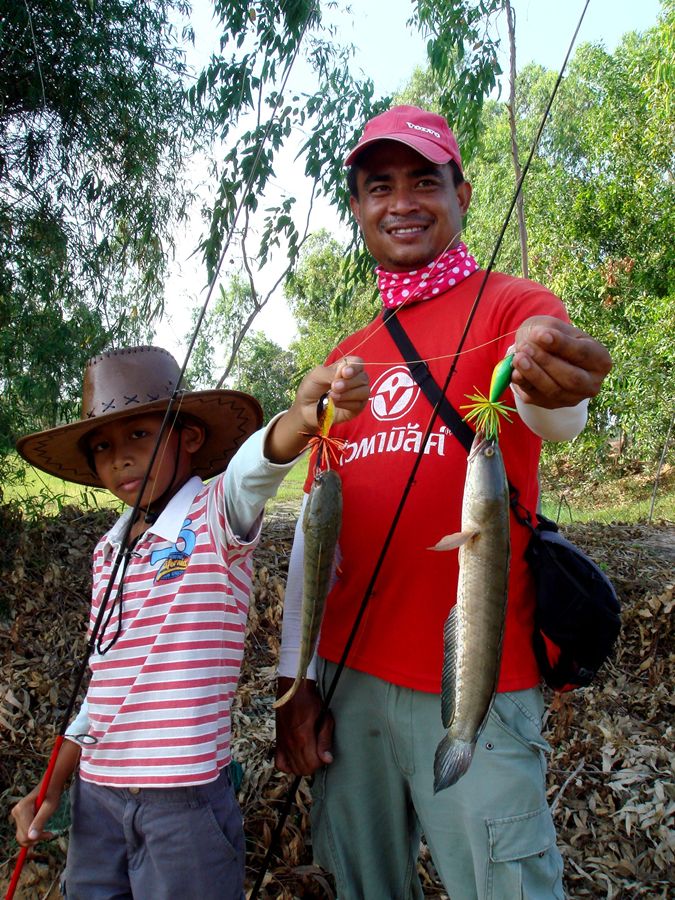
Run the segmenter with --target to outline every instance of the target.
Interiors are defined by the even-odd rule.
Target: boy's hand
[[[306,446],[310,436],[318,431],[317,408],[318,402],[325,393],[329,394],[335,406],[335,423],[345,422],[354,417],[364,409],[369,396],[369,380],[361,358],[354,356],[349,356],[330,366],[317,366],[305,376],[298,389],[293,405],[274,425],[268,433],[264,450],[266,458],[274,463],[286,463],[292,461]]]
[[[31,847],[39,841],[50,840],[54,835],[45,829],[46,823],[58,808],[65,785],[76,769],[80,756],[80,747],[72,740],[65,740],[61,745],[48,789],[38,811],[35,810],[35,805],[40,789],[39,784],[12,808],[11,815],[15,822],[17,843],[23,847]]]
[[[12,808],[11,815],[15,822],[17,843],[23,847],[31,847],[40,841],[51,840],[53,833],[44,830],[46,823],[58,808],[60,800],[60,792],[55,792],[54,797],[49,790],[39,809],[35,813],[35,802],[40,788],[36,787]]]
[[[515,390],[523,401],[544,408],[552,409],[576,405],[586,398],[593,397],[599,393],[602,383],[612,366],[611,357],[604,346],[576,327],[551,316],[532,316],[521,325],[516,334],[512,381]]]

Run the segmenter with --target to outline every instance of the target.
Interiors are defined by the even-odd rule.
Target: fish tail
[[[272,704],[272,708],[276,709],[282,706],[292,698],[296,692],[301,682],[302,678],[297,676],[290,688],[279,698]]]
[[[446,734],[437,746],[434,762],[434,794],[456,783],[459,779],[469,768],[476,745],[476,743],[452,739]]]

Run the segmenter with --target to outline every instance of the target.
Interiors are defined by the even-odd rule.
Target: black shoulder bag
[[[533,647],[544,681],[559,692],[589,685],[602,664],[611,653],[620,629],[620,606],[612,583],[597,565],[578,548],[559,533],[557,524],[538,514],[534,525],[530,512],[518,502],[518,491],[509,483],[511,499],[510,504],[516,520],[530,531],[530,539],[525,555],[535,581],[536,599]],[[439,415],[468,453],[473,442],[474,432],[444,396],[392,309],[384,314],[384,322],[412,375],[434,408],[439,401]]]

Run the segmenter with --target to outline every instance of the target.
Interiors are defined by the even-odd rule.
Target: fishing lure
[[[471,403],[462,405],[460,409],[468,411],[464,418],[468,422],[475,422],[478,431],[482,431],[486,439],[497,441],[501,427],[501,418],[512,422],[508,412],[515,412],[515,409],[498,400],[510,382],[513,369],[513,362],[514,354],[509,354],[496,365],[492,374],[489,392],[487,397],[475,387],[476,394],[466,395]]]

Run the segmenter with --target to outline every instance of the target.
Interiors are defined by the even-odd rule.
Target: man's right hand
[[[282,771],[296,775],[310,775],[323,766],[331,763],[334,759],[331,752],[334,723],[332,715],[328,712],[318,732],[316,726],[322,704],[315,682],[305,679],[301,683],[295,695],[285,704],[276,710],[276,766]],[[277,688],[277,697],[281,697],[290,687],[293,682],[292,678],[279,677]]]

